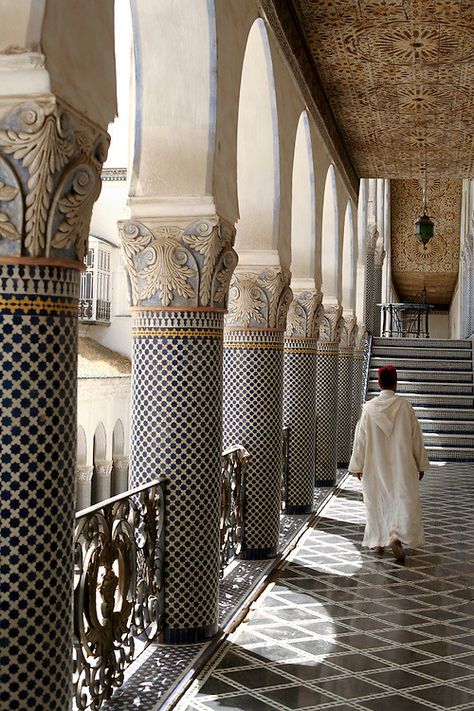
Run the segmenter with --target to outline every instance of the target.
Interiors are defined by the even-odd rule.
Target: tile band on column
[[[35,265],[0,265],[0,326],[1,428],[3,563],[9,568],[4,580],[10,627],[6,639],[4,671],[8,674],[9,708],[39,707],[59,710],[69,707],[72,678],[71,600],[74,559],[72,545],[75,491],[77,348],[77,318],[80,274],[77,270]],[[33,676],[28,669],[37,669]]]
[[[317,346],[317,374],[316,397],[317,421],[316,474],[316,486],[335,486],[337,469],[336,452],[338,373],[338,361],[339,339],[342,326],[341,307],[337,305],[324,307],[324,315],[321,321],[320,336]]]
[[[316,392],[317,342],[321,317],[323,312],[321,305],[322,294],[317,291],[301,291],[294,298],[289,308],[285,341],[283,408],[285,426],[290,426],[290,439],[286,510],[290,514],[303,514],[312,512],[314,492],[316,457]]]
[[[121,223],[120,228],[133,308],[132,409],[131,422],[130,487],[151,481],[160,475],[167,477],[165,551],[165,642],[170,643],[195,642],[216,634],[218,627],[219,534],[219,504],[222,439],[222,362],[223,320],[226,307],[229,281],[237,260],[232,247],[235,230],[215,216],[190,222],[183,217],[170,224],[155,218],[146,225],[136,221]]]
[[[352,448],[352,409],[354,400],[353,383],[353,357],[356,322],[355,317],[351,315],[344,319],[340,338],[338,358],[338,400],[337,423],[337,466],[344,469],[349,462]]]
[[[224,336],[224,446],[243,445],[250,454],[247,485],[247,504],[245,516],[244,548],[246,559],[259,559],[275,556],[278,549],[281,489],[283,405],[283,342],[287,311],[292,296],[289,287],[290,273],[283,269],[267,269],[260,273],[240,272],[233,276],[229,297],[229,309]]]

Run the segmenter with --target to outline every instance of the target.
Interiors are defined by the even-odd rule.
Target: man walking
[[[367,519],[362,546],[373,548],[380,555],[389,544],[397,560],[404,561],[405,555],[402,543],[413,549],[424,543],[424,538],[419,491],[419,483],[429,465],[423,441],[422,431],[411,404],[407,400],[396,395],[397,381],[397,372],[394,366],[385,366],[378,370],[378,380],[381,391],[379,395],[365,404],[356,428],[352,455],[348,469],[361,480]]]

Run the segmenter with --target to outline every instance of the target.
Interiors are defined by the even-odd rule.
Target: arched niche
[[[357,244],[358,244],[356,268],[357,273],[356,278],[356,315],[359,323],[363,323],[364,317],[365,292],[366,284],[366,246],[367,224],[367,214],[368,188],[366,179],[361,179],[359,189],[359,193],[357,215]]]
[[[118,419],[114,427],[112,437],[112,450],[113,458],[124,455],[124,429],[122,421]]]
[[[82,426],[78,426],[77,435],[77,448],[76,463],[78,466],[87,465],[87,441],[86,437],[85,432]]]
[[[185,214],[203,215],[214,212],[212,190],[216,124],[216,56],[217,50],[214,0],[131,0],[133,31],[136,106],[134,131],[133,172],[130,189],[132,215],[134,210],[134,198],[160,198],[154,211],[175,215],[185,210]],[[136,208],[138,214],[141,207],[139,199]]]
[[[237,181],[240,218],[237,227],[236,245],[238,250],[270,250],[277,249],[278,239],[278,223],[280,182],[279,177],[279,144],[275,89],[270,49],[265,25],[262,19],[257,19],[250,29],[243,63],[239,103],[237,146]]]
[[[331,163],[328,169],[325,182],[322,215],[321,258],[321,275],[322,281],[321,286],[324,296],[325,303],[338,302],[338,277],[339,253],[338,208],[336,177],[334,167]]]
[[[93,443],[93,458],[94,464],[99,461],[102,461],[106,459],[107,447],[106,437],[106,433],[105,428],[101,421],[97,426],[94,434]]]
[[[292,272],[294,279],[305,279],[314,277],[315,261],[315,194],[313,154],[308,115],[304,110],[299,120],[296,134],[292,178],[291,236]]]
[[[357,249],[355,235],[352,201],[348,200],[345,212],[343,238],[342,271],[342,304],[345,312],[354,313],[356,300],[356,281],[357,259]]]

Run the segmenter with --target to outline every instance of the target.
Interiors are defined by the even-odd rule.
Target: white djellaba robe
[[[367,519],[362,546],[368,547],[389,546],[393,538],[397,538],[408,547],[414,549],[424,543],[424,532],[422,523],[418,473],[429,468],[429,461],[425,450],[421,428],[412,406],[408,400],[398,396],[391,390],[382,390],[379,396],[366,403],[356,428],[352,455],[348,470],[354,474],[362,471],[362,487]]]

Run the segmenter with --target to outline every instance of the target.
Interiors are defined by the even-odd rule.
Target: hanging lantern
[[[426,167],[424,171],[423,198],[423,214],[415,222],[415,235],[425,248],[427,243],[433,238],[435,225],[432,219],[428,216],[427,205],[427,178]]]
[[[434,234],[434,222],[430,218],[427,213],[426,208],[423,215],[415,221],[415,235],[417,238],[423,245],[425,247],[428,242],[433,238]]]

